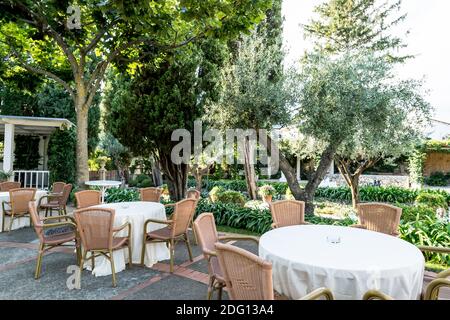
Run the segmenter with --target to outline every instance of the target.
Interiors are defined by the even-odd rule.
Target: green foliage
[[[429,177],[425,178],[425,183],[429,186],[445,186],[449,185],[450,178],[450,174],[447,174],[447,175],[442,172],[433,172]]]
[[[14,168],[18,170],[36,170],[39,165],[41,156],[39,153],[39,143],[40,139],[38,137],[22,136],[15,136],[14,164]]]
[[[400,15],[396,16],[401,6],[401,0],[396,0],[392,3],[387,1],[380,4],[373,0],[329,0],[315,7],[315,12],[319,15],[320,19],[313,19],[309,24],[304,26],[307,35],[311,37],[315,38],[315,44],[317,49],[333,54],[347,52],[350,50],[362,49],[381,52],[388,54],[389,58],[395,61],[403,61],[409,57],[401,56],[395,56],[398,50],[406,46],[401,38],[397,36],[390,35],[389,31],[399,23],[405,19],[406,15]]]
[[[447,210],[448,208],[448,202],[445,196],[441,194],[436,193],[432,193],[428,191],[423,191],[418,194],[418,195],[416,199],[416,203],[424,205],[434,209],[435,210],[439,208],[441,208]]]
[[[402,212],[401,221],[402,225],[404,223],[413,222],[419,220],[420,220],[425,217],[434,218],[436,217],[436,213],[435,209],[429,207],[429,206],[421,204],[413,205],[407,205],[398,203],[394,204],[398,207],[402,208]]]
[[[441,247],[448,247],[450,240],[450,223],[436,218],[436,216],[424,215],[418,215],[416,220],[406,222],[400,225],[400,237],[405,240],[415,245]],[[443,264],[450,265],[450,255],[431,253],[425,253],[427,261]]]
[[[423,147],[425,151],[429,152],[433,152],[450,153],[450,140],[429,140],[425,142]]]
[[[0,170],[0,180],[1,182],[9,180],[9,179],[12,175],[12,172],[5,172],[2,170]]]
[[[150,176],[145,174],[139,174],[136,178],[128,182],[130,187],[134,187],[141,188],[150,187],[154,186],[152,180]]]
[[[116,188],[110,188],[106,190],[105,201],[107,203],[129,202],[135,201],[139,201],[140,197],[139,193],[136,189],[126,188],[128,189]]]
[[[51,135],[48,150],[48,168],[50,172],[50,183],[57,181],[63,181],[67,183],[75,183],[76,171],[76,153],[75,149],[76,141],[76,135],[75,130],[71,129],[72,130],[57,130]]]
[[[217,225],[228,226],[234,228],[247,230],[259,234],[263,234],[271,229],[272,219],[269,209],[262,209],[243,208],[234,204],[228,204],[219,202],[213,203],[206,199],[203,199],[199,201],[196,211],[196,215],[197,215],[203,212],[213,212]],[[348,225],[352,224],[352,221],[348,219],[338,221],[336,220],[317,217],[307,217],[306,219],[310,222],[315,224]]]
[[[205,178],[202,182],[202,189],[209,191],[213,189],[214,187],[219,186],[226,190],[233,190],[241,192],[246,192],[247,190],[246,182],[243,180],[205,180]],[[266,184],[273,186],[276,191],[276,194],[280,195],[285,194],[288,188],[287,183],[279,182],[272,182],[268,183],[259,181],[257,184],[260,188],[261,187]],[[187,182],[189,187],[195,187],[195,180],[191,179]]]
[[[262,197],[270,196],[274,196],[277,194],[276,189],[271,185],[267,185],[267,184],[258,188],[258,194]]]
[[[209,193],[209,196],[212,202],[217,202],[218,200],[218,195],[226,190],[226,189],[221,186],[214,186]]]
[[[410,178],[413,183],[421,185],[424,183],[424,179],[423,172],[425,162],[427,155],[423,150],[421,147],[416,147],[416,149],[410,154],[409,161],[409,166]]]
[[[216,197],[217,201],[215,202],[220,202],[224,203],[235,204],[241,207],[245,206],[245,197],[240,192],[231,190],[226,190],[216,194]]]

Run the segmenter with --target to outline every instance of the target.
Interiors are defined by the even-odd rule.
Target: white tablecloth
[[[13,222],[12,229],[13,230],[21,228],[28,226],[30,226],[30,220],[28,214],[27,216],[19,218],[15,218]],[[3,212],[3,208],[1,204],[4,200],[5,201],[9,202],[9,192],[0,192],[0,233],[2,229]],[[41,197],[47,194],[47,191],[43,190],[37,190],[35,196],[35,198],[37,204]],[[9,227],[9,216],[5,216],[5,230],[7,233],[7,231]]]
[[[411,300],[418,299],[422,289],[425,262],[422,253],[413,245],[395,237],[375,232],[354,228],[314,225],[309,226],[295,226],[276,229],[268,232],[261,237],[259,247],[259,256],[273,263],[273,281],[275,290],[293,299],[298,299],[317,288],[324,287],[331,289],[336,299],[347,300],[360,300],[366,291],[373,289],[377,289],[397,299]],[[330,243],[326,238],[330,236],[340,236],[341,242],[336,244]]]
[[[140,264],[141,258],[142,243],[144,222],[148,219],[166,220],[165,207],[161,203],[147,202],[126,202],[122,203],[114,203],[95,206],[101,208],[110,208],[115,209],[115,214],[114,227],[118,227],[130,221],[132,232],[132,263]],[[157,243],[153,244],[147,244],[146,250],[146,254],[144,262],[148,268],[159,261],[169,259],[170,255],[167,246],[163,243]],[[111,266],[109,260],[103,257],[97,257],[95,260],[95,267],[92,273],[97,276],[111,275]],[[125,269],[125,265],[129,260],[128,249],[114,251],[114,259],[115,271],[119,272]],[[166,226],[162,224],[149,223],[147,227],[147,231],[157,230]],[[125,228],[124,230],[116,234],[116,236],[126,236],[128,228]],[[91,268],[91,262],[89,258],[85,263],[85,267],[90,270]]]

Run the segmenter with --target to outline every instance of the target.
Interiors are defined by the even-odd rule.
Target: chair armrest
[[[357,224],[353,224],[355,225],[351,225],[350,227],[362,229],[367,229],[366,226]]]
[[[363,297],[362,300],[393,300],[393,298],[379,291],[375,290],[371,290],[367,292],[366,292]]]
[[[148,233],[147,232],[147,227],[149,223],[164,224],[169,226],[172,225],[173,221],[174,220],[161,220],[153,219],[149,219],[145,221],[144,226],[144,234]]]
[[[116,228],[113,228],[113,233],[115,233],[120,231],[127,227],[128,227],[128,237],[132,236],[131,235],[131,226],[130,222],[126,222],[126,223]]]
[[[175,207],[176,203],[170,203],[168,204],[164,204],[165,207]]]
[[[450,280],[440,278],[434,280],[429,283],[426,289],[425,293],[424,300],[438,300],[439,296],[439,290],[444,287],[450,288]]]
[[[430,252],[437,253],[450,254],[450,248],[445,247],[441,247],[423,246],[417,246],[419,250],[420,250],[423,252]]]
[[[325,288],[319,288],[299,299],[300,300],[316,300],[321,297],[323,297],[327,300],[334,300],[334,297],[332,293],[329,289]]]
[[[56,227],[61,226],[65,226],[69,225],[74,227],[76,231],[77,226],[76,224],[68,221],[64,222],[59,222],[55,223],[43,224],[42,226],[44,229]]]
[[[248,240],[256,242],[258,245],[259,243],[259,239],[255,237],[249,236],[220,236],[217,238],[221,241],[232,241],[234,240],[239,241]]]
[[[446,269],[448,270],[445,270],[437,274],[436,277],[438,279],[445,279],[449,277],[450,277],[450,269]]]
[[[75,220],[73,216],[65,215],[58,215],[60,216],[55,216],[45,217],[40,220],[44,221],[53,220],[58,220],[62,218],[67,219],[69,219],[71,222],[76,224]]]
[[[43,199],[48,199],[47,202],[49,202],[53,200],[55,200],[62,197],[62,193],[61,195],[46,195],[41,197],[38,202],[38,207],[40,207]]]
[[[208,256],[208,261],[211,257],[216,256],[217,256],[217,253],[216,252],[205,248],[203,251],[204,254]]]

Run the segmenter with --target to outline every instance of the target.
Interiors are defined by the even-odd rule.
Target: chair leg
[[[185,233],[185,241],[187,248],[189,256],[191,263],[193,260],[192,251],[190,245],[189,238],[187,233]]]
[[[110,257],[111,268],[112,274],[112,279],[113,287],[116,287],[116,281],[115,268],[113,255],[113,251],[111,250],[109,251]]]
[[[174,265],[174,258],[175,248],[175,244],[174,239],[171,239],[170,242],[170,273],[173,273]]]
[[[219,286],[218,291],[218,300],[222,300],[223,286]]]
[[[142,242],[141,259],[141,266],[144,267],[145,254],[146,250],[146,233],[144,232],[143,240]]]
[[[75,242],[76,252],[77,264],[80,264],[82,252],[81,247],[78,241]]]
[[[8,233],[12,230],[12,227],[14,219],[14,214],[11,214],[10,219]]]
[[[39,278],[41,273],[42,257],[44,249],[44,244],[40,242],[38,255],[37,262],[35,272],[35,279],[37,279]]]
[[[48,215],[48,208],[46,208],[45,211],[45,217],[49,216]]]
[[[91,251],[91,263],[92,271],[94,270],[95,266],[95,253],[94,255]]]
[[[77,280],[77,287],[80,288],[81,288],[81,277],[84,265],[84,260],[86,259],[87,251],[85,251],[85,252],[81,254],[81,257],[79,267],[79,276]]]
[[[193,217],[192,216],[190,226],[192,230],[194,237],[195,245],[198,245],[198,240],[196,231],[194,227],[193,221]]]
[[[129,261],[129,268],[133,267],[132,266],[133,259],[132,255],[131,240],[130,238],[128,241],[128,245]]]
[[[3,212],[2,217],[2,232],[4,232],[5,220],[5,216],[6,216],[5,212]]]
[[[211,276],[210,274],[209,280],[207,292],[207,300],[211,300],[214,289],[214,287],[213,285],[215,280],[214,276]]]

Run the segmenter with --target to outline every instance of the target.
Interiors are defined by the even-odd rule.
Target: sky
[[[433,119],[450,122],[450,38],[448,34],[450,30],[450,20],[448,16],[450,9],[450,0],[403,0],[401,13],[408,13],[406,18],[397,29],[393,30],[395,34],[404,36],[406,31],[411,32],[404,38],[408,46],[405,53],[416,55],[416,58],[408,62],[397,70],[401,78],[425,79],[425,85],[429,92],[427,99],[435,109]],[[315,16],[313,8],[325,0],[283,0],[284,30],[284,41],[288,54],[287,61],[295,61],[303,54],[304,50],[311,48],[311,41],[305,38],[300,24],[305,24]]]

